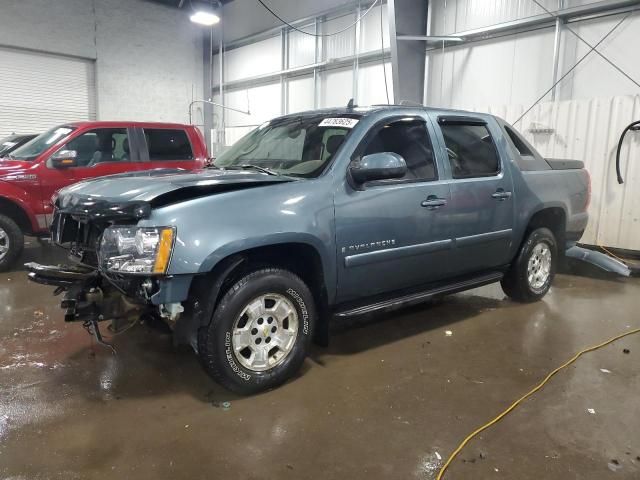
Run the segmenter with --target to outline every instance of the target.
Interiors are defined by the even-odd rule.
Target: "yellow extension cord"
[[[441,480],[445,472],[451,463],[468,443],[471,440],[477,435],[499,421],[517,407],[521,403],[540,389],[556,374],[561,370],[567,367],[576,361],[581,356],[586,353],[599,349],[619,339],[636,333],[640,333],[640,328],[638,328],[616,336],[604,342],[587,348],[580,351],[564,364],[558,367],[546,376],[538,385],[514,402],[506,409],[490,421],[477,429],[465,438],[453,452],[449,457],[437,475],[436,480]]]

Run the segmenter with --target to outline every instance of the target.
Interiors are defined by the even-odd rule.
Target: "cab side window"
[[[164,161],[187,160],[193,160],[194,156],[192,148],[185,130],[167,129],[144,129],[144,132],[148,148],[150,161]]]
[[[477,124],[452,123],[440,125],[444,139],[453,178],[458,179],[491,176],[497,175],[500,170],[500,161],[492,138],[486,126]]]
[[[97,129],[86,132],[68,142],[62,149],[77,151],[77,163],[79,167],[89,167],[106,162],[129,161],[129,143],[126,129],[122,128],[112,128],[108,129]]]
[[[403,120],[390,123],[383,126],[369,139],[362,155],[366,156],[374,153],[391,152],[399,155],[405,160],[407,167],[407,172],[403,178],[384,182],[386,183],[408,181],[432,181],[438,178],[433,148],[425,122],[417,119],[408,121]]]

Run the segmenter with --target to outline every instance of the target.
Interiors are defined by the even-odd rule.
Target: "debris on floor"
[[[612,372],[611,371],[607,369],[603,368],[602,368],[599,370],[603,373],[604,373],[608,374]]]
[[[618,472],[617,471],[622,469],[623,468],[622,466],[617,459],[612,459],[608,464],[609,471],[610,470],[614,472]]]
[[[630,352],[630,350],[626,348],[624,350],[623,348],[623,353],[625,354],[629,354]]]
[[[589,408],[587,409],[588,413],[593,414],[595,414],[595,412],[596,414],[595,409],[591,408]]]
[[[452,336],[453,334],[454,333],[450,330],[446,330],[448,331],[445,331],[445,335],[448,336]]]

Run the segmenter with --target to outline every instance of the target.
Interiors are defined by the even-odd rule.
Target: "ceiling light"
[[[190,16],[190,20],[195,23],[207,26],[211,26],[218,23],[220,21],[220,17],[211,11],[199,10]]]

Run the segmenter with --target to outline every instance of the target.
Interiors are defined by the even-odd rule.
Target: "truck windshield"
[[[76,128],[68,126],[58,126],[41,134],[9,154],[9,158],[11,159],[27,161],[33,161],[46,150],[60,140],[67,137]]]
[[[305,177],[315,177],[321,174],[332,159],[353,127],[358,121],[359,115],[348,114],[348,116],[338,117],[317,116],[309,117],[289,117],[265,123],[242,138],[214,161],[214,166],[220,168],[237,168],[258,167],[277,174]]]

